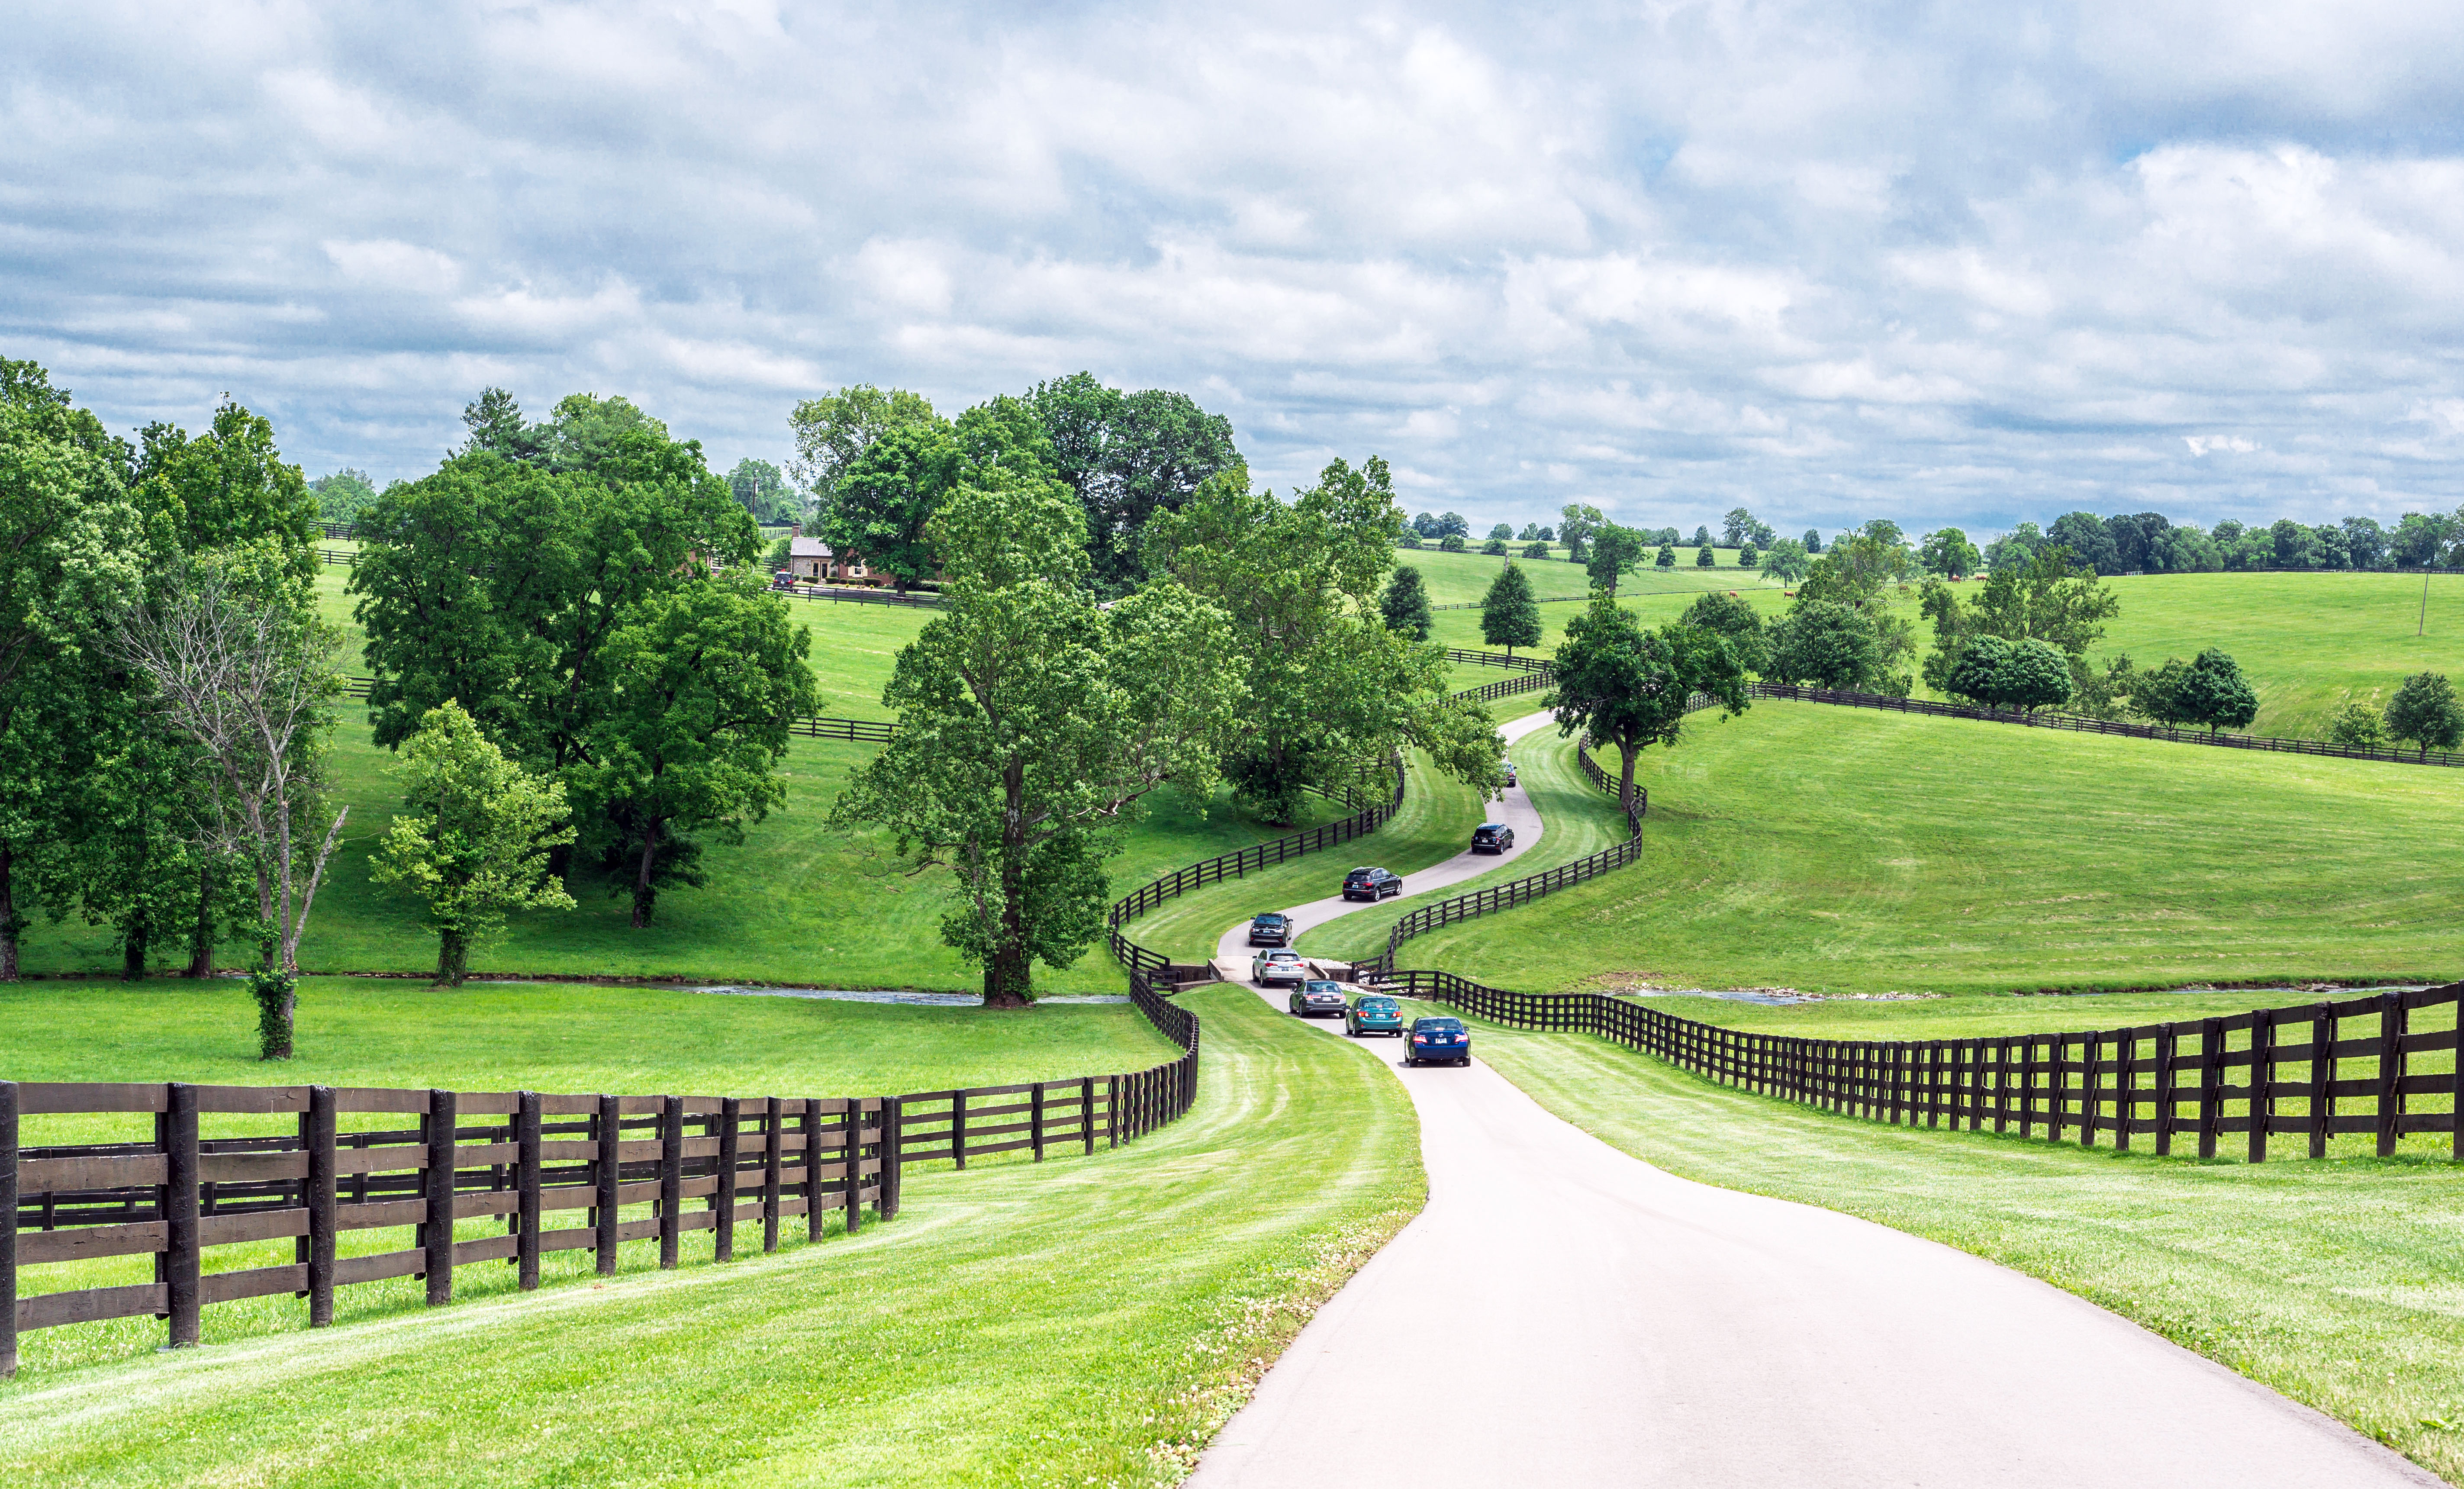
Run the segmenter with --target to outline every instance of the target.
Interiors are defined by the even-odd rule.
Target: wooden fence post
[[[765,1148],[762,1195],[763,1253],[776,1253],[779,1243],[783,1133],[783,1101],[776,1096],[766,1099],[764,1121]]]
[[[2101,1114],[2101,1084],[2102,1074],[2102,1036],[2092,1032],[2085,1036],[2083,1044],[2081,1118],[2079,1131],[2079,1143],[2082,1148],[2093,1148],[2096,1130]]]
[[[1121,1078],[1117,1075],[1107,1078],[1107,1123],[1109,1133],[1109,1148],[1117,1149],[1121,1140]]]
[[[614,1095],[598,1095],[595,1131],[597,1148],[593,1170],[595,1189],[594,1226],[595,1265],[598,1276],[613,1276],[617,1269],[619,1198],[621,1174],[621,1100]]]
[[[684,1099],[671,1094],[663,1098],[660,1131],[661,1139],[659,1217],[660,1268],[672,1270],[679,1262],[681,1192],[684,1133]]]
[[[2264,1163],[2275,1103],[2274,1079],[2275,1022],[2273,1010],[2255,1011],[2252,1033],[2247,1162],[2254,1164]]]
[[[14,1378],[18,1363],[15,1245],[19,1198],[17,1174],[20,1146],[17,1087],[13,1082],[0,1081],[0,1380]]]
[[[735,1215],[737,1198],[737,1166],[739,1161],[740,1097],[722,1098],[719,1124],[716,1186],[714,1197],[714,1260],[724,1261],[733,1260]]]
[[[2336,1066],[2334,1051],[2338,1023],[2332,1004],[2322,1001],[2317,1004],[2313,1015],[2308,1108],[2308,1157],[2319,1160],[2325,1156],[2331,1132],[2334,1107],[2333,1084]],[[2459,1064],[2464,1064],[2464,1048],[2458,1050]]]
[[[901,1203],[903,1192],[903,1171],[904,1115],[903,1099],[896,1097],[883,1098],[883,1139],[881,1145],[881,1200],[876,1203],[876,1217],[884,1220],[894,1218]]]
[[[199,1338],[201,1253],[199,1241],[199,1150],[196,1091],[192,1084],[174,1083],[167,1086],[166,1112],[159,1129],[167,1171],[161,1212],[167,1230],[160,1275],[165,1284],[169,1347],[194,1346]]]
[[[1039,1163],[1045,1159],[1045,1083],[1038,1082],[1033,1084],[1031,1095],[1030,1134],[1032,1160]]]
[[[1082,1077],[1080,1081],[1080,1126],[1084,1153],[1090,1156],[1095,1149],[1093,1077]]]
[[[966,1091],[957,1089],[951,1097],[950,1130],[951,1154],[958,1171],[965,1170],[965,1143]]]
[[[2198,1155],[2202,1160],[2215,1157],[2221,1118],[2224,1039],[2220,1018],[2210,1018],[2201,1021],[2202,1068],[2200,1073]]]
[[[516,1182],[518,1224],[517,1246],[517,1287],[522,1290],[536,1290],[539,1284],[541,1205],[541,1137],[542,1103],[539,1092],[525,1090],[518,1093],[516,1133],[517,1153]]]
[[[2402,992],[2382,994],[2378,998],[2380,1024],[2377,1077],[2376,1152],[2381,1158],[2393,1156],[2402,1128],[2405,1100],[2401,1085],[2407,1061],[2402,1044],[2409,1021]],[[2457,1059],[2464,1062],[2464,1040],[2459,1040]]]
[[[846,1186],[843,1197],[845,1233],[849,1236],[857,1234],[861,1226],[863,1097],[849,1097],[847,1104],[845,1137],[843,1154],[846,1172]]]
[[[2178,1056],[2179,1031],[2173,1022],[2160,1024],[2155,1052],[2155,1151],[2158,1156],[2170,1156],[2177,1108],[2176,1061]]]
[[[2034,1036],[2022,1036],[2020,1081],[2018,1094],[2018,1136],[2024,1140],[2033,1135],[2037,1067],[2037,1042]]]
[[[827,1207],[823,1204],[824,1191],[820,1174],[820,1144],[823,1126],[821,1119],[821,1098],[806,1098],[800,1121],[800,1130],[804,1146],[803,1193],[806,1204],[807,1241],[818,1241],[823,1238],[825,1216]]]
[[[308,1174],[303,1197],[308,1222],[307,1247],[309,1321],[311,1327],[328,1326],[332,1323],[338,1228],[337,1101],[333,1087],[312,1084],[304,1136],[308,1159]]]
[[[452,1287],[456,1141],[458,1114],[457,1097],[452,1091],[430,1088],[429,1112],[424,1120],[427,1166],[423,1174],[426,1210],[419,1235],[425,1253],[426,1301],[431,1307],[451,1303]]]

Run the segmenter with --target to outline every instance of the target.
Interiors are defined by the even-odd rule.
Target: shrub
[[[1481,551],[1484,555],[1505,557],[1508,551],[1507,541],[1500,538],[1492,537],[1485,542]]]
[[[1546,541],[1532,541],[1523,549],[1522,557],[1527,559],[1546,560],[1551,557],[1551,547]]]
[[[1451,553],[1463,553],[1467,551],[1467,544],[1463,535],[1457,533],[1448,533],[1441,538],[1439,546],[1441,551]]]
[[[2331,742],[2347,747],[2376,750],[2387,749],[2392,742],[2382,712],[2363,703],[2350,702],[2328,724],[2328,737]]]

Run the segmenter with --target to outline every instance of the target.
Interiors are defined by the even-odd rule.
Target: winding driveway
[[[1430,1203],[1314,1317],[1208,1451],[1191,1483],[1203,1489],[1666,1486],[1670,1489],[2161,1485],[2170,1489],[2365,1489],[2442,1481],[2348,1429],[2061,1290],[1951,1249],[1847,1215],[1679,1180],[1553,1118],[1485,1064],[1398,1070],[1420,1118]],[[1498,860],[1465,855],[1408,878],[1415,893],[1486,872]],[[1505,805],[1523,850],[1541,840],[1537,815],[1518,790]],[[1289,909],[1306,927],[1368,906],[1331,900]],[[1245,935],[1236,927],[1220,950],[1236,974],[1246,972]],[[1506,726],[1515,739],[1549,722],[1537,714]],[[1397,1062],[1399,1041],[1363,1041],[1371,1053]]]

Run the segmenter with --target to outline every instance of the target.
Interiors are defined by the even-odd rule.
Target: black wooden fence
[[[2124,1151],[2142,1137],[2162,1156],[2187,1137],[2201,1159],[2217,1157],[2228,1136],[2239,1135],[2247,1162],[2265,1162],[2273,1136],[2301,1138],[2305,1157],[2323,1158],[2336,1135],[2369,1135],[2377,1155],[2391,1156],[2405,1134],[2449,1133],[2451,1157],[2464,1161],[2464,1127],[2456,1123],[2458,1036],[2452,1012],[2441,1028],[2414,1029],[2421,1010],[2456,1008],[2464,983],[2115,1029],[1932,1040],[1837,1040],[1745,1032],[1691,1020],[1602,994],[1531,995],[1496,990],[1441,971],[1396,973],[1386,986],[1513,1027],[1592,1034],[1653,1055],[1715,1083],[1878,1122],[2007,1132],[2093,1146],[2101,1133]]]
[[[1149,974],[1132,973],[1132,1001],[1183,1053],[1145,1071],[886,1097],[809,1098],[567,1095],[354,1088],[0,1082],[0,1379],[15,1373],[20,1333],[39,1328],[150,1314],[167,1321],[172,1347],[196,1343],[204,1305],[289,1292],[307,1301],[311,1326],[331,1323],[335,1288],[405,1276],[424,1279],[429,1305],[451,1302],[453,1267],[498,1260],[517,1266],[519,1287],[537,1287],[544,1253],[590,1249],[602,1275],[613,1274],[622,1244],[656,1240],[661,1267],[676,1266],[683,1232],[712,1230],[715,1260],[732,1259],[739,1228],[759,1225],[762,1251],[777,1249],[782,1222],[803,1215],[813,1240],[833,1214],[855,1233],[867,1203],[884,1220],[897,1214],[906,1166],[1027,1150],[1034,1159],[1115,1146],[1183,1115],[1196,1096],[1199,1020],[1164,997]],[[21,1147],[21,1117],[69,1113],[151,1113],[155,1135],[150,1143]],[[23,1292],[24,1269],[131,1255],[153,1257],[151,1283]],[[295,1242],[291,1262],[207,1272],[211,1248],[284,1238]],[[200,1138],[201,1116],[232,1113],[293,1117],[295,1131],[242,1138]],[[408,1248],[341,1257],[341,1233],[413,1226]],[[373,1113],[416,1117],[413,1128],[343,1131],[341,1118]],[[502,1217],[504,1234],[457,1240],[451,1221]],[[578,1211],[580,1225],[552,1226]]]
[[[895,735],[895,722],[824,716],[800,716],[790,721],[789,732],[798,736],[871,743],[887,743]],[[363,700],[370,696],[375,680],[366,676],[345,675],[341,678],[342,697]]]

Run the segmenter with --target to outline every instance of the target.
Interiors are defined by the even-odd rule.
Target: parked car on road
[[[1253,947],[1284,947],[1289,944],[1291,933],[1288,918],[1281,913],[1269,912],[1255,916],[1249,927],[1247,944]]]
[[[1346,999],[1340,985],[1331,980],[1309,979],[1290,995],[1287,1007],[1292,1014],[1303,1017],[1314,1017],[1321,1014],[1345,1015]]]
[[[1343,886],[1342,898],[1347,901],[1361,899],[1374,901],[1402,893],[1402,878],[1381,867],[1364,867],[1353,868],[1346,877]]]
[[[1470,851],[1474,853],[1492,853],[1503,854],[1513,849],[1515,840],[1513,830],[1504,823],[1489,822],[1477,826],[1471,839]]]
[[[1458,1018],[1439,1016],[1419,1018],[1412,1023],[1403,1063],[1410,1065],[1435,1062],[1446,1062],[1468,1065],[1470,1059],[1470,1035]]]
[[[1516,767],[1509,759],[1504,762],[1504,784],[1508,787],[1514,787],[1519,784]]]
[[[1275,950],[1263,953],[1252,960],[1252,979],[1255,984],[1265,986],[1277,982],[1306,983],[1309,979],[1309,970],[1299,953],[1288,950]]]
[[[1404,1034],[1403,1018],[1399,1004],[1394,996],[1381,994],[1364,994],[1355,999],[1346,1014],[1346,1035],[1355,1038],[1370,1034],[1389,1035],[1399,1038]]]

